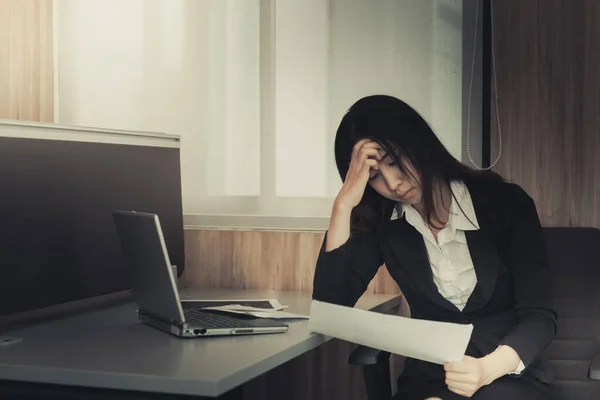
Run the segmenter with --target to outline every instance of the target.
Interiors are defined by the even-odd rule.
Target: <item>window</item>
[[[325,227],[333,199],[341,186],[333,157],[333,140],[337,126],[346,109],[361,96],[384,92],[404,99],[424,115],[453,155],[461,159],[463,105],[463,1],[455,0],[162,0],[143,2],[136,0],[62,0],[57,7],[58,21],[59,123],[108,128],[167,132],[180,135],[184,213],[188,224],[215,225],[282,224]],[[85,51],[86,37],[103,43]]]

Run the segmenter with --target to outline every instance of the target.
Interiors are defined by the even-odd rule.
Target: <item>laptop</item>
[[[133,211],[114,210],[113,217],[117,232],[126,263],[132,271],[133,291],[137,299],[139,319],[150,326],[179,337],[198,337],[278,333],[288,332],[288,325],[278,321],[241,314],[233,314],[199,308],[196,303],[188,301],[182,302],[176,286],[176,278],[173,273],[158,215]]]

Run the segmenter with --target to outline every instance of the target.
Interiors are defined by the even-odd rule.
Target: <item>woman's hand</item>
[[[451,391],[466,397],[471,397],[482,387],[490,384],[501,377],[513,372],[517,369],[521,360],[518,354],[512,347],[505,345],[501,345],[493,352],[481,358],[475,358],[465,355],[462,361],[448,363],[445,365],[446,377],[446,384]]]
[[[325,244],[325,251],[331,251],[337,248],[346,242],[350,236],[350,222],[352,210],[360,203],[369,180],[371,169],[378,171],[378,160],[382,159],[379,154],[377,144],[368,139],[364,139],[357,142],[353,149],[349,168],[343,185],[334,202]]]
[[[452,362],[445,364],[444,368],[446,372],[446,383],[449,390],[462,396],[470,398],[482,387],[489,384],[487,374],[485,370],[485,366],[482,360],[468,356],[464,356],[463,360],[458,362]]]
[[[369,139],[363,139],[354,144],[349,167],[344,183],[337,196],[334,203],[336,208],[342,208],[347,210],[351,210],[359,204],[362,198],[370,177],[371,169],[378,171],[378,161],[382,159],[378,151],[379,146],[374,142]]]

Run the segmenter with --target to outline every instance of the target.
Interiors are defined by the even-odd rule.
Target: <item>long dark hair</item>
[[[502,177],[493,171],[472,169],[459,161],[450,154],[422,116],[410,106],[401,100],[388,95],[371,95],[358,100],[343,117],[336,134],[335,143],[335,157],[338,170],[343,182],[348,171],[353,146],[361,139],[368,138],[379,144],[396,163],[405,176],[409,177],[406,162],[410,163],[419,176],[423,194],[424,216],[429,226],[436,226],[436,222],[441,222],[434,205],[434,184],[450,184],[454,179],[466,182],[479,181],[503,181]],[[352,212],[351,230],[356,231],[365,231],[372,230],[378,222],[390,217],[396,203],[383,197],[368,185],[360,203]]]

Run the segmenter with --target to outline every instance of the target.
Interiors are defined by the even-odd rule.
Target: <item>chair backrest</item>
[[[557,385],[562,394],[563,398],[571,400],[583,400],[600,398],[600,381],[595,381],[587,378],[589,363],[599,349],[600,329],[600,230],[592,228],[544,228],[548,249],[549,262],[553,273],[555,308],[558,314],[558,334],[548,350],[547,355],[554,372]]]

